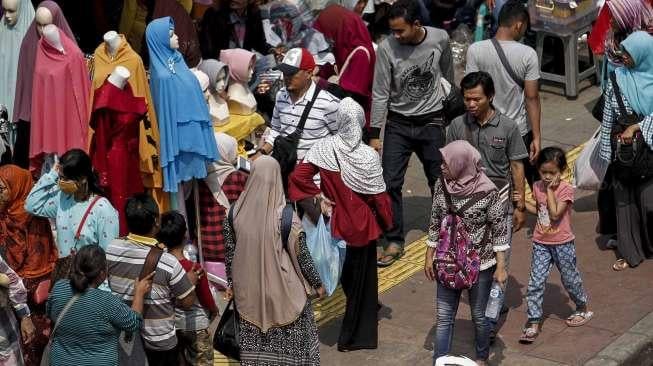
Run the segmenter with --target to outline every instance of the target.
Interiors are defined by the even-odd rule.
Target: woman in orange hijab
[[[35,297],[36,290],[41,282],[49,280],[57,258],[57,251],[52,235],[52,231],[48,220],[30,215],[24,210],[25,201],[33,185],[31,174],[26,170],[14,165],[5,165],[0,168],[0,253],[9,265],[22,279],[24,284],[28,291],[28,305],[31,312],[31,317],[36,329],[36,336],[34,340],[22,346],[25,365],[39,365],[42,352],[48,340],[49,328],[49,323],[45,314],[45,300],[48,291]],[[43,302],[37,304],[35,300],[41,300],[37,297],[42,297]]]

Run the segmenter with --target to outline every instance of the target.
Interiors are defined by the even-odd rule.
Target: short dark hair
[[[537,169],[540,169],[541,166],[549,162],[553,162],[557,165],[561,172],[563,172],[567,169],[568,165],[565,153],[561,148],[557,147],[546,147],[540,151],[537,159],[536,164]]]
[[[418,0],[399,0],[392,4],[388,15],[388,19],[403,18],[407,24],[412,24],[416,21],[422,21],[420,13],[420,8],[417,2]]]
[[[528,23],[530,22],[530,17],[527,9],[525,5],[519,0],[510,0],[504,4],[500,11],[499,16],[498,22],[500,27],[510,27],[516,22],[520,21]]]
[[[463,92],[474,88],[480,85],[482,88],[485,95],[489,98],[493,97],[495,94],[495,88],[493,80],[489,73],[482,71],[472,72],[466,75],[461,81],[460,85]]]
[[[171,211],[163,214],[162,213],[160,229],[157,235],[157,239],[169,249],[172,249],[178,247],[183,244],[187,229],[186,221],[183,215],[176,211]]]
[[[152,197],[144,193],[140,193],[128,198],[128,199],[125,205],[125,215],[129,231],[134,234],[141,235],[146,235],[151,233],[159,217],[159,209],[157,204]]]
[[[106,256],[104,250],[99,245],[85,245],[76,254],[73,259],[72,267],[69,276],[71,286],[76,293],[81,293],[86,291],[90,285],[96,283],[102,272],[107,270]]]

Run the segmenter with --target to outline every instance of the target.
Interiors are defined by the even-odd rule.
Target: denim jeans
[[[487,360],[489,356],[489,328],[485,314],[486,307],[493,278],[494,272],[496,265],[479,273],[479,278],[477,283],[468,290],[472,319],[475,326],[475,342],[476,358],[482,360]],[[436,301],[437,307],[437,317],[436,334],[434,348],[434,362],[439,357],[449,354],[452,345],[454,325],[462,290],[455,290],[447,288],[438,282],[437,287]]]
[[[383,145],[383,155],[382,160],[384,180],[387,186],[387,191],[391,199],[393,214],[393,228],[385,233],[386,241],[390,243],[395,243],[403,247],[405,241],[404,233],[402,189],[409,161],[414,151],[422,164],[432,194],[435,181],[440,175],[442,158],[439,149],[445,145],[445,131],[441,121],[423,124],[412,124],[402,121],[389,120],[386,126]]]

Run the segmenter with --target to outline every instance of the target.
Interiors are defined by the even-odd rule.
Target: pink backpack
[[[450,196],[443,181],[442,185],[448,209],[447,215],[443,218],[439,235],[439,240],[433,265],[439,282],[446,287],[453,289],[469,289],[477,282],[480,268],[480,259],[479,254],[474,245],[462,218],[463,213],[486,196],[488,192],[480,192],[473,196],[457,211],[453,205]],[[481,243],[485,243],[488,238],[490,229],[488,225]]]

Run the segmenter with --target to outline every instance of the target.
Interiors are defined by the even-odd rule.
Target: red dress
[[[326,197],[335,202],[331,221],[332,236],[345,240],[351,247],[363,247],[376,240],[382,235],[383,231],[392,228],[392,212],[390,198],[386,192],[372,195],[367,195],[356,193],[346,186],[342,180],[339,172],[334,172],[319,168],[311,163],[299,163],[289,178],[289,198],[293,201],[297,201],[314,196],[322,192]],[[321,181],[321,189],[317,187],[313,181],[313,176],[319,172]]]
[[[148,111],[145,98],[135,97],[128,82],[122,90],[106,80],[103,85],[95,91],[93,111],[91,117],[90,125],[95,131],[91,143],[90,154],[93,164],[99,175],[99,183],[106,193],[106,197],[119,212],[120,224],[120,235],[128,234],[124,210],[126,201],[131,195],[144,192],[140,170],[139,142],[140,122]]]

